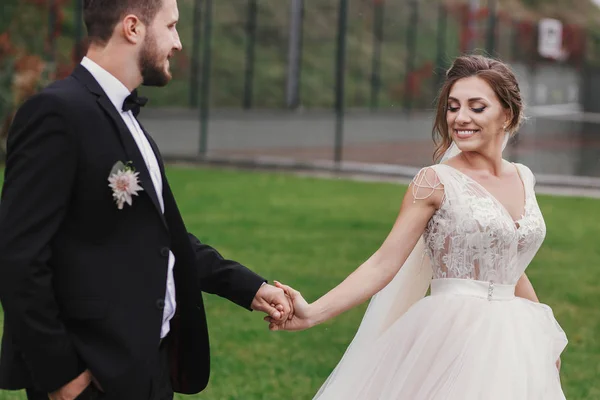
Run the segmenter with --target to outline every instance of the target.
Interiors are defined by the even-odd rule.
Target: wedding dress
[[[438,164],[421,170],[414,180],[415,201],[425,198],[435,190],[443,190],[444,196],[440,207],[430,220],[422,237],[411,255],[392,282],[372,299],[357,334],[341,360],[314,398],[320,400],[539,400],[564,399],[556,362],[568,342],[566,336],[555,319],[550,307],[515,296],[515,285],[542,244],[547,230],[534,193],[535,178],[527,166],[515,164],[525,188],[524,214],[515,222],[504,206],[481,185],[457,169],[445,164]],[[429,288],[431,295],[424,297]]]

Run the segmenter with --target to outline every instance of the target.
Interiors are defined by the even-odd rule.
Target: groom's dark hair
[[[135,14],[146,26],[151,23],[162,6],[164,0],[83,0],[84,19],[87,29],[88,35],[90,42],[100,44],[106,44],[112,36],[114,28],[121,19],[128,14]]]

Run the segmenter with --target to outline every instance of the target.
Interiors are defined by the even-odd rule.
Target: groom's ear
[[[145,26],[139,18],[133,14],[128,14],[121,22],[120,27],[123,36],[126,41],[132,44],[136,44],[141,43],[145,35],[146,30]]]

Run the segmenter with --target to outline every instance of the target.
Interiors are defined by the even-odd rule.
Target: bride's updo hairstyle
[[[446,74],[446,79],[440,91],[437,101],[437,110],[432,134],[435,145],[434,160],[438,161],[450,146],[452,142],[451,135],[448,128],[447,121],[448,98],[454,83],[461,79],[475,76],[484,80],[492,88],[503,107],[510,110],[511,119],[505,130],[512,136],[516,133],[524,118],[523,108],[524,108],[518,83],[513,71],[505,63],[479,55],[469,55],[459,57],[455,60]]]

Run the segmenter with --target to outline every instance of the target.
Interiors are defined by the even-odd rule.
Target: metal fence
[[[559,61],[538,55],[538,19],[522,17],[490,0],[179,0],[180,17],[179,30],[185,49],[172,60],[174,79],[167,88],[142,88],[153,109],[142,114],[142,122],[152,131],[164,153],[173,158],[256,160],[334,165],[354,163],[418,166],[431,162],[431,110],[445,70],[454,56],[474,51],[498,57],[512,64],[519,75],[532,118],[509,149],[512,159],[532,163],[534,168],[546,173],[591,176],[600,176],[600,169],[592,153],[600,154],[594,115],[581,113],[600,111],[594,88],[600,86],[596,59],[600,42],[589,29],[564,22],[563,54]],[[12,64],[3,77],[11,76],[12,84],[3,94],[5,114],[35,88],[15,89],[14,77],[27,70],[37,86],[68,75],[85,51],[86,45],[80,0],[6,0],[4,19],[11,17],[6,29],[0,28],[0,61]],[[24,53],[30,57],[24,64]],[[550,160],[558,155],[560,162]]]

